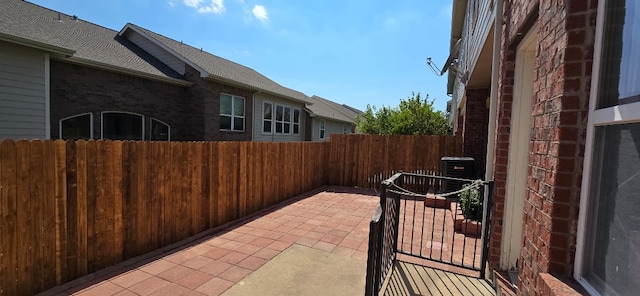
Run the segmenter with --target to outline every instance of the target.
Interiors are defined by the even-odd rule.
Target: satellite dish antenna
[[[461,39],[460,37],[456,42],[450,53],[450,54],[443,67],[442,71],[440,72],[440,76],[444,75],[444,74],[451,66],[454,60],[457,56],[460,47]]]

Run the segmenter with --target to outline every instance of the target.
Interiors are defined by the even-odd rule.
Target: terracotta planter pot
[[[434,194],[428,193],[430,194],[427,194],[424,201],[424,205],[425,207],[438,208],[447,208],[449,203],[447,199],[443,197],[437,196]]]
[[[478,221],[467,219],[465,219],[461,224],[461,228],[460,230],[464,235],[469,236],[480,237],[482,232],[482,223]]]

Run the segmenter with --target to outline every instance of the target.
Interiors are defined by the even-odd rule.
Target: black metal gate
[[[478,271],[484,277],[488,247],[489,227],[481,227],[490,224],[489,216],[492,200],[493,182],[405,173],[398,173],[382,183],[379,206],[370,224],[370,231],[367,270],[366,295],[377,295],[398,254],[424,259]],[[459,181],[472,185],[465,190],[475,189],[483,208],[484,223],[465,218],[462,211],[458,194],[463,191],[450,193],[440,193],[442,181]],[[482,221],[482,217],[476,219]]]

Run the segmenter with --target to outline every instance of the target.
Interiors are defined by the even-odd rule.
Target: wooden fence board
[[[214,227],[218,225],[219,218],[217,213],[218,209],[218,205],[217,202],[219,198],[219,190],[218,156],[217,158],[218,151],[218,147],[217,143],[207,143],[209,155],[209,160],[208,164],[209,170],[208,182],[209,186],[209,227]]]
[[[99,264],[102,268],[116,264],[114,247],[109,243],[114,241],[114,210],[115,206],[114,189],[114,164],[110,160],[114,155],[114,146],[113,141],[98,141],[98,157],[97,162],[100,174],[98,203],[99,207],[99,218],[101,222],[98,236],[97,247],[103,251]]]
[[[2,221],[2,237],[0,245],[0,252],[2,252],[2,263],[0,272],[2,276],[0,280],[0,284],[3,292],[7,295],[18,295],[18,268],[17,255],[18,251],[17,212],[17,153],[15,143],[11,140],[5,140],[0,142],[0,182],[3,186],[0,186],[0,218]]]
[[[123,142],[118,141],[116,142],[111,142],[113,146],[113,157],[109,163],[109,164],[112,169],[112,180],[111,187],[113,190],[113,225],[114,235],[112,249],[113,247],[113,260],[116,262],[121,262],[124,258],[124,240],[123,235],[124,231],[123,212],[123,197],[124,193],[123,188],[123,165],[124,161],[123,150]]]
[[[29,202],[30,208],[29,210],[30,216],[28,217],[30,225],[27,231],[27,235],[29,235],[29,253],[31,277],[36,278],[31,283],[31,288],[33,292],[38,292],[43,290],[43,238],[44,234],[43,213],[44,190],[43,185],[44,181],[43,170],[43,143],[40,141],[35,141],[26,145],[30,146],[29,157],[28,177],[29,183]]]
[[[181,190],[181,175],[180,166],[182,165],[181,156],[181,151],[182,145],[179,143],[171,143],[171,174],[170,195],[169,200],[165,209],[165,215],[166,219],[165,228],[168,232],[168,242],[172,243],[178,240],[178,233],[180,230],[179,221],[181,219],[175,219],[181,215],[179,207],[182,193]]]
[[[191,227],[190,231],[191,235],[200,232],[203,218],[200,214],[200,209],[202,206],[202,190],[200,182],[201,182],[202,169],[202,150],[201,143],[192,143],[189,146],[189,163],[190,169],[189,174],[191,183],[190,187],[192,191],[191,193],[190,212],[189,216],[191,216]]]
[[[136,210],[135,197],[136,193],[134,192],[132,183],[135,183],[136,173],[133,168],[136,160],[135,156],[132,152],[133,148],[130,142],[122,142],[122,180],[121,184],[122,196],[122,247],[123,259],[128,259],[134,256],[136,252],[134,241],[135,236],[136,216],[137,208]]]
[[[90,189],[88,186],[88,177],[87,142],[83,140],[76,142],[77,172],[77,193],[76,216],[77,246],[77,266],[79,275],[84,275],[88,274],[88,252],[87,248],[88,240],[87,209],[89,198],[87,194]]]
[[[61,284],[68,281],[67,266],[67,262],[66,258],[67,252],[67,186],[67,179],[66,172],[67,168],[66,153],[66,145],[64,141],[60,140],[54,142],[55,154],[55,158],[54,162],[55,168],[54,172],[55,216],[55,270],[56,284]]]
[[[86,202],[86,239],[87,273],[93,272],[97,270],[97,256],[98,256],[96,248],[97,225],[98,223],[96,215],[97,207],[97,184],[96,180],[97,174],[96,170],[97,154],[96,145],[95,141],[87,141],[85,153],[86,161],[86,184],[85,188]]]
[[[200,221],[201,225],[199,225],[199,232],[203,231],[210,228],[210,197],[211,199],[209,182],[210,170],[208,169],[210,166],[210,145],[207,143],[200,143],[201,149],[201,156],[200,163],[197,164],[200,168],[200,175],[196,178],[199,178],[200,191],[201,197],[200,208],[198,214],[201,218]]]
[[[460,139],[455,137],[342,135],[336,134],[329,141],[321,143],[300,142],[292,143],[236,142],[184,143],[101,141],[0,141],[0,235],[0,291],[4,294],[31,294],[172,243],[204,230],[229,222],[323,185],[378,187],[381,181],[398,171],[430,173],[439,171],[439,159],[443,156],[461,156]],[[432,184],[416,184],[416,190],[427,190]]]
[[[153,248],[159,248],[164,245],[163,224],[164,217],[163,202],[166,198],[165,194],[166,178],[165,174],[167,161],[153,161],[150,171],[150,174],[155,181],[149,188],[152,205],[152,213],[151,242]],[[153,142],[151,145],[151,159],[158,160],[165,160],[169,158],[164,155],[164,143],[160,142]]]
[[[56,211],[55,206],[55,170],[56,166],[55,159],[55,149],[54,142],[46,140],[43,144],[43,161],[42,165],[43,173],[43,193],[42,198],[43,214],[41,221],[43,238],[41,243],[43,266],[42,274],[43,278],[43,290],[56,284],[56,230],[55,215]]]
[[[139,142],[135,142],[136,150],[140,154],[138,158],[137,166],[139,170],[137,186],[138,200],[138,215],[139,223],[137,239],[139,240],[139,247],[138,254],[146,253],[153,250],[151,246],[151,228],[153,217],[151,212],[152,204],[150,193],[151,179],[149,176],[149,172],[152,162],[149,154],[150,142],[146,141]]]
[[[16,220],[17,240],[19,248],[16,253],[17,259],[17,270],[18,294],[24,295],[33,293],[32,286],[32,282],[40,279],[38,278],[30,278],[33,276],[31,263],[31,259],[33,255],[33,249],[30,232],[32,229],[30,198],[30,176],[29,168],[30,146],[27,141],[19,141],[16,143],[17,153],[17,194],[17,203]]]
[[[108,156],[106,154],[106,146],[103,141],[95,142],[95,176],[96,180],[95,185],[96,187],[94,216],[95,220],[95,233],[94,244],[93,244],[97,251],[94,257],[94,267],[98,270],[106,267],[107,256],[109,256],[109,251],[105,250],[106,246],[106,241],[112,239],[107,236],[107,204],[109,197],[106,192],[107,190],[107,179],[108,169],[105,160]]]

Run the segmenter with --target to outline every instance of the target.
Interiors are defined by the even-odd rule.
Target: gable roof
[[[194,47],[133,24],[129,23],[119,32],[119,36],[123,36],[128,30],[133,30],[191,66],[202,72],[202,76],[229,83],[232,83],[252,89],[266,92],[308,104],[312,104],[308,97],[303,93],[283,86],[266,77],[253,69],[228,60]]]
[[[136,75],[158,79],[180,84],[189,84],[188,82],[180,79],[180,75],[124,38],[118,36],[116,31],[41,6],[24,1],[10,0],[3,0],[0,12],[0,40],[21,44],[38,48],[51,52],[68,61],[126,72]]]
[[[307,109],[312,112],[312,115],[349,123],[354,123],[356,118],[359,114],[352,109],[358,110],[357,109],[328,100],[315,95],[310,98],[315,104],[306,106]]]

